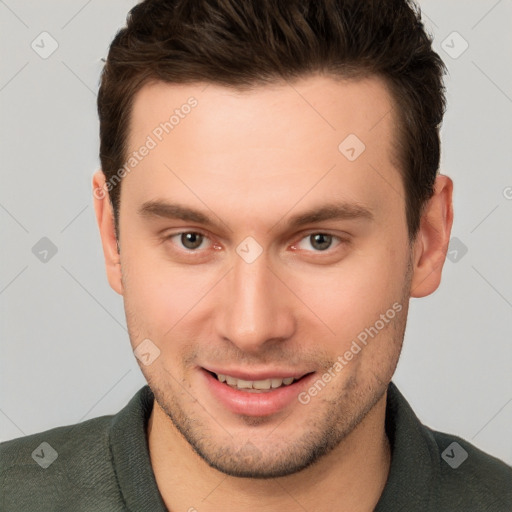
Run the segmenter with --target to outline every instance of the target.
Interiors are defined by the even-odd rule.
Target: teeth
[[[264,391],[278,388],[284,385],[285,386],[292,384],[296,380],[292,377],[284,378],[275,378],[256,381],[248,381],[240,379],[237,379],[228,375],[216,374],[219,381],[227,383],[230,386],[238,389],[251,390],[251,389]]]
[[[255,389],[264,390],[269,390],[271,387],[271,379],[267,379],[265,380],[257,381],[253,381],[251,386]]]
[[[227,384],[232,386],[236,386],[237,382],[237,379],[234,378],[229,376],[225,376]]]
[[[271,384],[272,388],[276,388],[280,387],[283,381],[281,380],[283,379],[271,379]]]
[[[239,379],[234,379],[237,381],[235,385],[239,388],[242,389],[250,389],[253,387],[251,381],[247,381]]]

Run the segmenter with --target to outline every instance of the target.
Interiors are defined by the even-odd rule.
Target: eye
[[[196,232],[182,232],[180,233],[174,234],[165,238],[169,240],[178,239],[182,247],[190,251],[194,251],[201,247],[206,238],[203,234]]]
[[[308,235],[299,241],[300,242],[293,247],[296,248],[309,250],[309,247],[305,247],[306,244],[313,248],[317,252],[322,252],[328,250],[332,245],[334,240],[341,244],[341,240],[339,237],[325,233],[313,233]]]

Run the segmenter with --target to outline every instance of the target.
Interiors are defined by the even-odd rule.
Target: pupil
[[[311,236],[312,240],[312,246],[319,250],[324,250],[328,248],[331,244],[332,240],[332,236],[331,235],[321,234],[316,234]]]
[[[185,233],[181,235],[181,240],[184,246],[189,249],[194,249],[200,246],[202,241],[202,235],[201,235],[197,233]]]

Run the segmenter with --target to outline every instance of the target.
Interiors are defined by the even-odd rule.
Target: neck
[[[148,425],[148,441],[151,463],[159,490],[169,511],[186,510],[201,512],[211,512],[221,510],[228,512],[243,510],[249,512],[262,512],[279,510],[285,512],[301,509],[318,512],[336,510],[342,512],[368,512],[373,511],[386,484],[391,460],[391,450],[385,431],[386,393],[353,431],[332,451],[312,466],[298,473],[284,477],[263,480],[231,477],[211,468],[196,454],[155,401]]]

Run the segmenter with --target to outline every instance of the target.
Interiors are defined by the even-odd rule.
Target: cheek
[[[186,268],[174,264],[165,258],[164,249],[160,248],[146,251],[139,248],[134,246],[132,252],[130,246],[126,247],[125,256],[123,260],[124,292],[125,307],[138,322],[145,327],[146,331],[157,339],[171,336],[175,325],[179,325],[181,329],[186,322],[186,316],[194,314],[194,310],[198,309],[202,298],[215,284],[215,276],[202,265],[192,266]]]
[[[307,272],[297,272],[291,279],[298,288],[292,287],[310,310],[305,318],[310,318],[317,323],[319,318],[323,321],[319,324],[326,333],[326,339],[332,339],[334,345],[348,343],[367,326],[372,325],[396,302],[401,302],[406,267],[404,253],[391,244],[386,245],[382,239],[362,250],[354,252],[334,269],[317,269]]]

